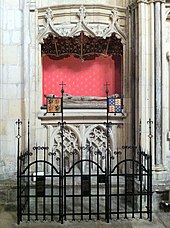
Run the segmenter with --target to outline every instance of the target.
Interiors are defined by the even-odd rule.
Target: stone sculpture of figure
[[[76,96],[69,94],[65,94],[64,93],[63,98],[64,107],[73,108],[77,107],[78,108],[82,107],[87,108],[106,108],[106,97],[92,96]],[[114,98],[118,98],[121,96],[118,94],[114,94],[110,96],[109,97],[109,98],[113,97]],[[46,97],[57,97],[57,96],[53,94],[50,94]]]
[[[84,103],[89,102],[106,101],[106,97],[92,96],[74,96],[70,94],[64,94],[63,98],[64,102],[69,103],[82,103],[80,102]],[[116,98],[121,96],[117,94],[114,94],[108,97],[112,97]]]

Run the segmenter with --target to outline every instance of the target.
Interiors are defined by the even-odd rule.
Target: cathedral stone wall
[[[6,1],[2,0],[0,3],[0,179],[6,179],[12,176],[16,173],[16,143],[15,134],[16,136],[15,121],[16,119],[21,117],[23,109],[23,96],[24,92],[23,79],[23,51],[22,52],[23,44],[23,14],[21,6],[17,0],[13,1]]]
[[[37,117],[41,102],[41,85],[42,81],[41,80],[41,63],[39,62],[40,52],[40,47],[37,39],[39,22],[37,21],[38,17],[37,12],[39,12],[39,17],[41,18],[41,12],[45,13],[44,9],[51,7],[53,8],[58,5],[62,8],[65,4],[69,5],[73,4],[72,1],[59,1],[36,1],[2,0],[0,3],[0,69],[0,102],[0,138],[0,179],[5,179],[16,174],[16,127],[15,122],[19,117],[24,121],[25,120],[30,119],[36,130],[32,130],[33,138],[37,137],[41,139],[44,134],[41,131],[42,127],[41,127]],[[98,10],[101,10],[101,22],[102,20],[102,14],[107,12],[112,9],[113,6],[123,10],[126,7],[127,1],[110,1],[102,1],[102,3]],[[78,4],[79,6],[83,3],[89,5],[95,3],[95,1],[75,1],[74,5]],[[95,7],[91,7],[90,12],[91,13],[96,10]],[[122,16],[122,26],[125,27],[125,21]],[[24,128],[23,133],[26,133],[26,127],[24,122],[23,122]],[[69,6],[64,11],[67,15]],[[23,147],[24,149],[25,140],[23,142]],[[105,4],[108,7],[104,7]]]
[[[15,203],[15,192],[16,187],[15,182],[8,181],[7,184],[5,181],[10,179],[16,181],[17,163],[17,145],[16,141],[17,130],[16,121],[18,118],[23,121],[21,134],[23,135],[22,144],[22,148],[25,149],[27,129],[26,127],[28,118],[30,119],[31,125],[31,145],[34,145],[36,140],[41,143],[48,139],[47,137],[46,128],[41,126],[41,122],[38,118],[40,111],[42,97],[41,90],[42,84],[41,66],[40,62],[41,54],[41,49],[37,38],[38,36],[39,25],[38,20],[38,12],[43,12],[43,8],[54,7],[60,4],[61,6],[61,1],[38,1],[1,0],[0,3],[0,171],[1,189],[4,196],[2,204],[11,203],[9,202]],[[106,11],[111,10],[113,5],[117,6],[122,13],[125,6],[125,1],[102,1],[101,10]],[[85,4],[89,5],[95,3],[95,1],[75,1],[74,4]],[[62,5],[67,4],[73,4],[73,1],[62,1]],[[125,27],[125,21],[121,19],[124,29]],[[91,12],[95,11],[95,7],[92,7]],[[14,193],[11,197],[11,190]],[[107,5],[106,9],[102,5]],[[101,21],[104,19],[101,15]],[[68,9],[65,9],[66,14]]]

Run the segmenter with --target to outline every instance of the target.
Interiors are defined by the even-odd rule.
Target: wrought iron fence
[[[149,149],[148,153],[144,152],[140,146],[127,146],[120,147],[115,151],[111,150],[109,141],[110,135],[110,125],[112,124],[109,120],[109,106],[108,90],[106,87],[107,105],[107,116],[105,124],[106,145],[102,152],[88,144],[77,148],[72,147],[72,151],[69,151],[71,163],[67,161],[68,157],[65,156],[64,145],[64,136],[67,125],[64,121],[62,100],[59,102],[62,106],[56,110],[61,110],[61,122],[59,122],[61,139],[59,148],[60,152],[60,157],[55,150],[50,151],[48,147],[36,145],[31,149],[30,146],[30,125],[28,121],[28,143],[26,152],[21,152],[21,119],[16,122],[18,128],[17,137],[17,143],[18,147],[17,152],[17,210],[18,225],[23,219],[29,221],[32,219],[37,220],[43,220],[60,221],[62,224],[65,220],[104,219],[108,222],[112,219],[116,219],[134,217],[138,216],[140,218],[147,217],[151,222],[152,218],[152,170],[151,143],[152,138],[151,127],[152,122],[149,118]],[[62,98],[64,91],[62,86]]]

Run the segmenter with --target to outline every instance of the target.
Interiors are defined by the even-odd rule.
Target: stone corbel
[[[52,21],[53,19],[53,14],[51,9],[49,7],[46,11],[46,13],[45,18],[47,23],[45,28],[43,32],[41,33],[40,34],[38,38],[39,42],[39,43],[43,43],[43,39],[48,37],[49,33],[54,34],[56,36],[60,36],[60,35],[56,30],[54,26]]]

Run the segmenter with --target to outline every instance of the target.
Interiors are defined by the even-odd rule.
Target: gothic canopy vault
[[[84,6],[80,6],[80,7],[76,15],[78,19],[76,23],[68,22],[60,23],[56,21],[52,10],[48,7],[44,16],[45,24],[40,27],[38,40],[42,45],[42,53],[47,55],[53,59],[59,59],[72,55],[79,58],[84,60],[89,59],[93,59],[97,56],[101,55],[105,56],[112,55],[123,55],[123,44],[125,43],[126,37],[119,24],[119,19],[117,10],[111,9],[109,17],[110,23],[98,23],[90,22],[92,23],[86,21],[86,10]]]

